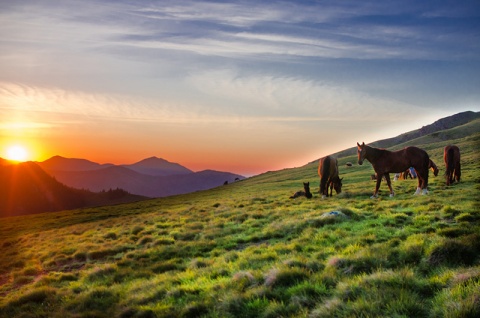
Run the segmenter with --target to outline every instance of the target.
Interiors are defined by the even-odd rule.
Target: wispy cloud
[[[439,1],[433,4],[416,1],[256,1],[248,0],[214,1],[180,0],[144,1],[123,0],[45,1],[4,1],[0,15],[0,127],[1,132],[18,129],[44,130],[76,126],[79,131],[101,131],[117,129],[116,123],[138,139],[165,136],[163,140],[177,146],[193,135],[226,146],[219,140],[225,135],[247,147],[263,148],[259,141],[282,148],[282,143],[341,128],[342,132],[365,133],[364,123],[376,123],[378,131],[391,128],[406,113],[415,113],[417,118],[426,118],[431,111],[478,109],[480,74],[480,45],[478,29],[478,4]],[[312,146],[305,141],[295,144],[308,150]],[[399,122],[402,131],[414,127]],[[221,127],[222,135],[213,130]],[[174,138],[185,138],[175,143]]]

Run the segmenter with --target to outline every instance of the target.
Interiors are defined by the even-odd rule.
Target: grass
[[[386,186],[382,184],[380,198],[369,199],[375,185],[370,179],[372,169],[370,165],[346,167],[345,162],[356,162],[354,157],[339,158],[340,173],[343,178],[343,193],[322,200],[312,185],[313,198],[288,199],[290,195],[302,187],[302,182],[318,183],[315,162],[299,168],[266,173],[249,179],[207,191],[129,204],[1,219],[0,228],[0,317],[332,317],[478,317],[480,313],[480,216],[478,196],[480,188],[480,157],[478,150],[480,135],[477,131],[468,136],[447,141],[459,145],[462,152],[462,182],[446,188],[442,170],[437,178],[430,175],[430,193],[425,196],[413,196],[417,180],[394,181],[395,197],[389,198]],[[440,168],[443,160],[440,149],[445,143],[430,140],[423,145]],[[333,211],[340,211],[340,216],[329,215]]]

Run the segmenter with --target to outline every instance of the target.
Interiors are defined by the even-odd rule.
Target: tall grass
[[[311,199],[289,199],[290,195],[301,188],[304,181],[318,184],[315,162],[300,168],[271,172],[212,190],[130,204],[2,219],[0,226],[0,316],[11,317],[363,317],[478,317],[480,313],[480,215],[478,198],[480,187],[480,157],[478,151],[480,136],[478,132],[468,137],[447,141],[459,145],[462,152],[462,181],[447,188],[441,171],[438,177],[430,176],[430,193],[425,196],[413,196],[417,180],[394,181],[396,196],[391,199],[384,184],[379,200],[369,199],[375,184],[369,179],[373,168],[366,166],[345,167],[346,162],[356,162],[354,157],[338,158],[344,185],[342,194],[324,200],[317,194]],[[441,168],[441,142],[422,145]],[[339,217],[327,214],[339,210]]]

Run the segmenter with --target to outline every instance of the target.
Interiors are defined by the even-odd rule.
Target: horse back
[[[330,156],[326,156],[326,157],[320,159],[319,164],[318,173],[321,178],[323,177],[332,178],[336,176],[338,176],[338,161],[337,159]]]

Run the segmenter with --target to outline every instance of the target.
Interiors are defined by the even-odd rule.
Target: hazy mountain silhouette
[[[29,162],[14,164],[1,158],[0,163],[0,217],[23,215],[37,213],[71,209],[89,206],[104,205],[138,201],[146,198],[128,194],[126,191],[119,189],[105,191],[100,193],[93,193],[89,191],[75,189],[65,186],[48,174],[39,166],[33,162]]]
[[[84,159],[70,158],[66,158],[59,156],[55,156],[42,162],[36,162],[42,169],[47,170],[70,171],[85,171],[101,169],[107,167],[112,166],[112,164],[100,164]]]
[[[193,173],[193,171],[177,163],[173,163],[161,158],[151,157],[130,165],[121,165],[139,173],[148,175],[159,176],[175,175],[184,174],[188,174]]]
[[[56,156],[38,164],[47,172],[61,182],[71,187],[79,189],[85,189],[96,192],[104,190],[119,188],[126,190],[130,193],[148,197],[161,197],[209,189],[221,185],[226,181],[231,182],[245,177],[235,174],[208,170],[196,173],[179,164],[155,157],[145,159],[130,165],[102,165],[83,159],[70,159]]]

